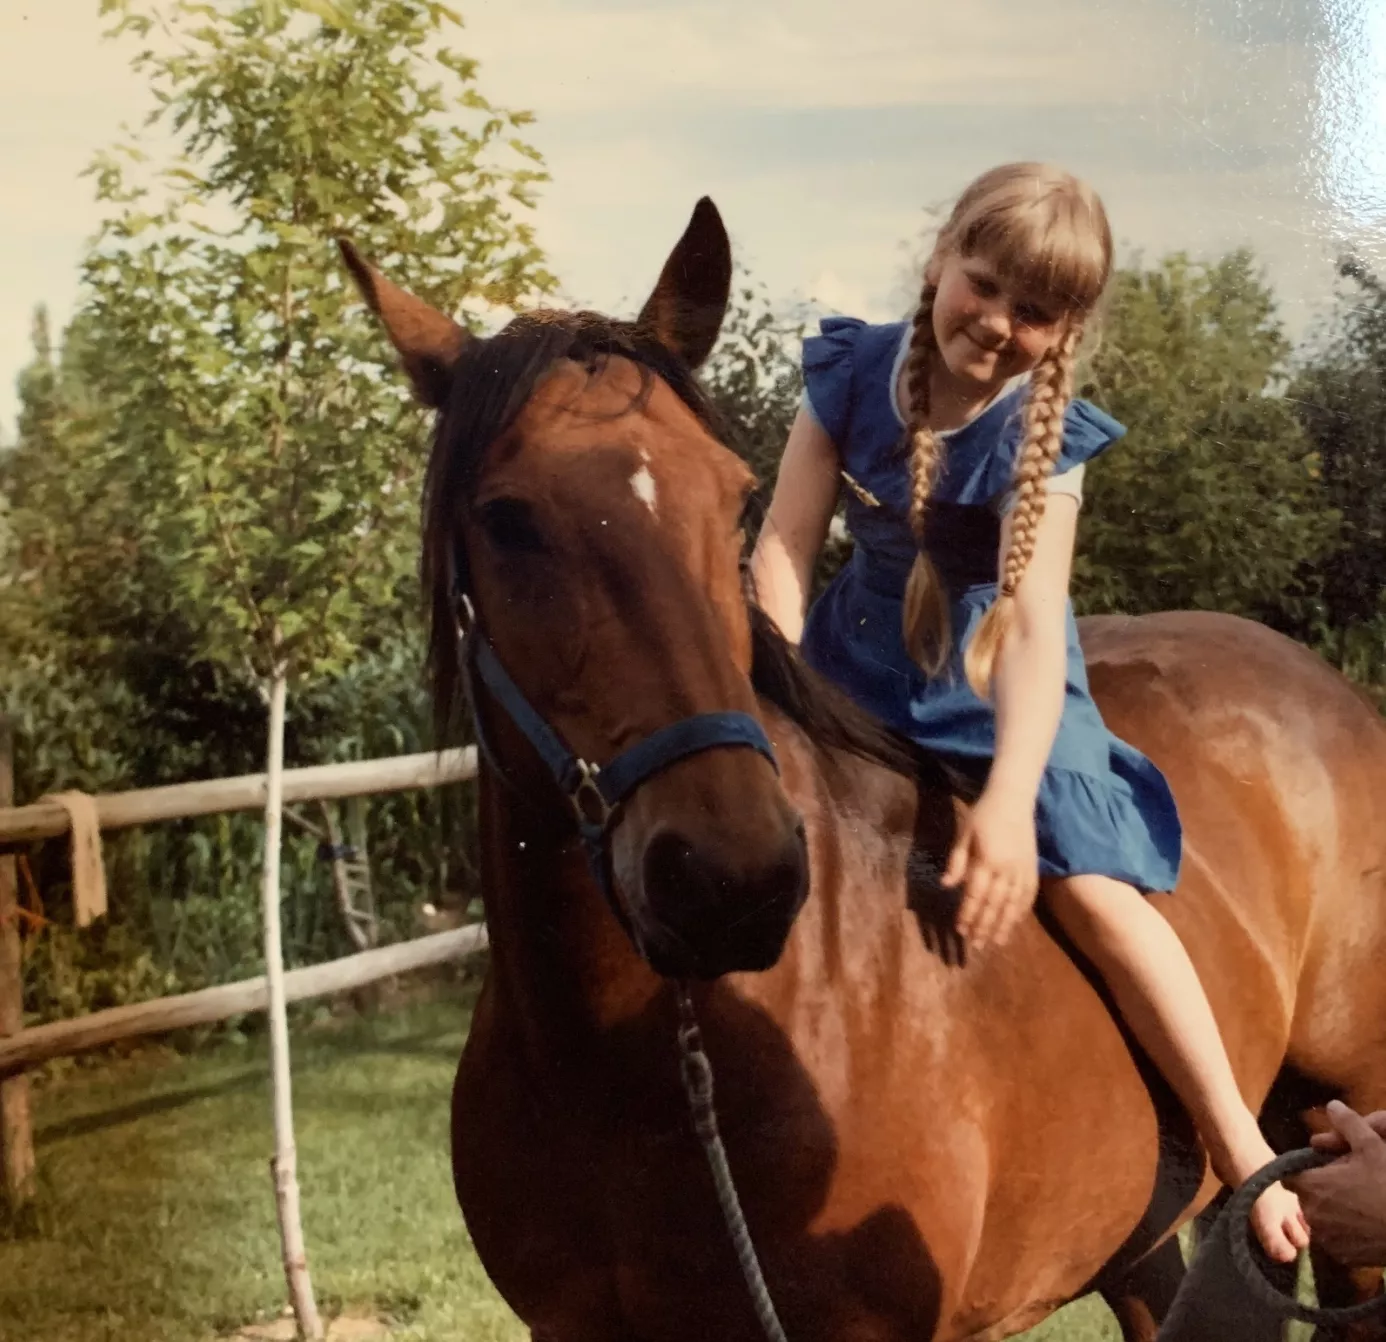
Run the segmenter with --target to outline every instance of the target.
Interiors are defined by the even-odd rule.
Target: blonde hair
[[[1065,412],[1072,395],[1074,360],[1085,322],[1105,290],[1111,267],[1112,241],[1107,216],[1097,193],[1069,173],[1051,165],[1025,162],[1003,165],[982,175],[964,191],[937,237],[914,318],[905,372],[908,399],[911,482],[910,524],[919,547],[904,592],[903,635],[909,654],[932,676],[942,672],[952,648],[948,595],[924,547],[928,504],[943,458],[943,445],[930,426],[931,378],[939,354],[932,321],[936,287],[931,277],[934,259],[947,255],[984,257],[1006,280],[1028,294],[1043,295],[1064,315],[1063,334],[1032,371],[1025,411],[1024,434],[1015,469],[1016,494],[1009,545],[1002,567],[1000,591],[965,652],[963,671],[978,696],[989,698],[995,660],[1014,619],[1014,596],[1032,556],[1047,497],[1045,484],[1061,452]]]

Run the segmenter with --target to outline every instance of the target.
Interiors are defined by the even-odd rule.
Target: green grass
[[[267,1159],[272,1147],[265,1047],[259,1042],[186,1059],[149,1053],[96,1069],[84,1069],[39,1090],[35,1097],[41,1207],[38,1235],[0,1243],[0,1340],[14,1342],[199,1342],[279,1310],[285,1298]],[[448,1095],[467,1020],[463,1004],[433,1003],[330,1032],[299,1032],[294,1041],[294,1086],[303,1217],[315,1289],[325,1311],[347,1305],[388,1313],[403,1338],[517,1342],[528,1337],[493,1291],[470,1248],[455,1204],[448,1161]]]
[[[0,1242],[0,1339],[9,1342],[202,1342],[279,1311],[285,1298],[267,1162],[272,1143],[264,1045],[259,1041],[183,1057],[163,1049],[68,1072],[35,1091],[41,1206],[37,1234]],[[369,1309],[394,1321],[394,1336],[431,1342],[527,1342],[527,1334],[500,1301],[473,1254],[454,1201],[448,1159],[448,1096],[467,1021],[467,1003],[458,996],[327,1029],[300,1029],[294,1040],[294,1091],[305,1229],[315,1289],[324,1311]],[[1034,1342],[1116,1342],[1118,1332],[1106,1308],[1091,1299],[1070,1307],[1027,1336]]]

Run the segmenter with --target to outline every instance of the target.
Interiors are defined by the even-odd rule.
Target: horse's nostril
[[[728,893],[729,883],[725,875],[716,873],[703,861],[694,847],[675,832],[666,832],[653,839],[647,849],[644,862],[645,889],[647,897],[653,903],[665,906],[674,904],[690,912],[707,910],[721,902]]]
[[[798,825],[792,837],[780,851],[746,867],[724,865],[718,858],[736,856],[698,847],[673,830],[658,834],[648,845],[644,859],[644,889],[652,908],[683,921],[696,922],[712,917],[753,918],[786,900],[796,902],[802,895],[807,872],[802,824]]]
[[[659,973],[677,972],[711,979],[733,971],[762,971],[774,965],[782,952],[794,920],[808,892],[807,850],[797,829],[781,831],[780,840],[765,850],[764,840],[750,842],[750,852],[733,841],[695,844],[676,831],[662,831],[648,842],[643,859],[643,891],[648,912],[652,948],[659,948]]]

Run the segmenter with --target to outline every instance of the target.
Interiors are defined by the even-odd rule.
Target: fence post
[[[17,1217],[32,1201],[35,1193],[35,1167],[28,1076],[22,1074],[0,1081],[0,1162],[3,1166],[3,1194],[12,1215]],[[18,912],[17,862],[13,854],[0,854],[0,1038],[20,1033],[23,1025],[22,948]],[[0,714],[0,806],[12,806],[14,798],[13,757],[13,725],[10,719]]]

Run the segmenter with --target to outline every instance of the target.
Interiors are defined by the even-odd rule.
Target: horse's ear
[[[638,316],[638,323],[650,329],[667,348],[681,356],[690,367],[697,368],[706,360],[717,340],[729,300],[732,275],[732,259],[729,239],[719,212],[709,197],[699,199],[685,232],[666,261],[657,284]]]
[[[346,238],[337,239],[341,254],[368,306],[380,317],[419,399],[428,406],[440,409],[446,402],[452,371],[463,349],[473,337],[462,326],[385,278],[375,267],[366,261]]]

